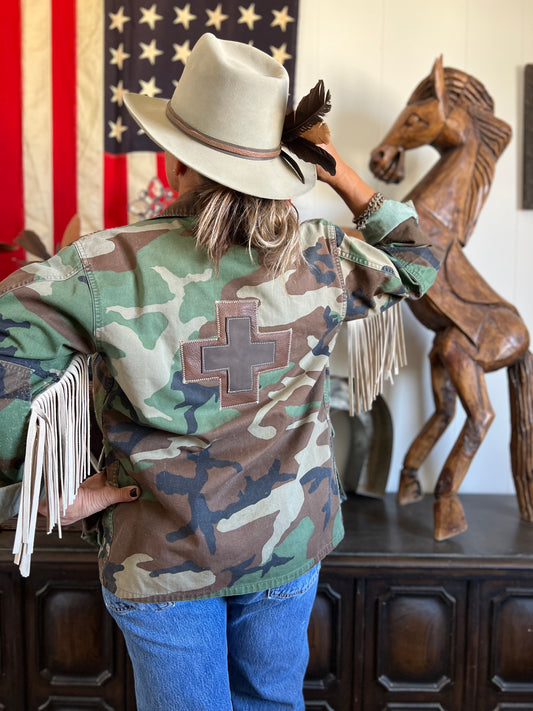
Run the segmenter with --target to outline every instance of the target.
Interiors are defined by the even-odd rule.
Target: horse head
[[[404,152],[408,150],[433,143],[441,133],[445,125],[449,111],[448,104],[448,95],[445,85],[442,55],[435,61],[431,74],[425,81],[430,80],[431,96],[418,100],[410,100],[395,122],[383,141],[371,152],[370,169],[376,177],[388,183],[399,183],[404,177]]]
[[[406,150],[430,144],[440,155],[440,159],[409,193],[409,199],[417,199],[417,206],[422,207],[425,200],[431,202],[431,212],[440,215],[441,222],[447,226],[463,246],[468,242],[491,186],[496,162],[511,138],[511,126],[494,115],[494,101],[483,84],[477,79],[461,70],[449,67],[443,68],[442,55],[435,62],[431,73],[417,85],[403,110],[382,142],[371,152],[370,169],[377,178],[389,183],[398,183],[404,178],[404,155]]]

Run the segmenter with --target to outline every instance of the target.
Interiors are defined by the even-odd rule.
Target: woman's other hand
[[[119,503],[134,502],[139,496],[139,489],[136,485],[119,488],[109,484],[104,472],[98,472],[87,479],[80,485],[74,501],[66,510],[65,514],[60,517],[61,525],[69,525],[105,509],[110,506]],[[48,507],[46,497],[40,500],[38,510],[39,514],[46,516]],[[62,504],[60,498],[60,510],[62,510]]]

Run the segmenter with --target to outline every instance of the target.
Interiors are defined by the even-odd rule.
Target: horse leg
[[[462,506],[457,494],[465,475],[494,418],[494,412],[489,399],[483,369],[475,360],[471,344],[463,334],[451,330],[439,342],[442,357],[447,366],[466,414],[466,422],[446,461],[438,480],[435,490],[434,515],[434,535],[437,540],[442,540],[453,536],[466,530],[467,526]]]
[[[449,374],[436,348],[434,346],[429,357],[431,368],[432,387],[435,404],[435,412],[426,423],[411,445],[405,457],[398,490],[397,499],[400,504],[407,504],[421,499],[423,495],[417,473],[420,467],[453,418],[455,411],[456,391]]]

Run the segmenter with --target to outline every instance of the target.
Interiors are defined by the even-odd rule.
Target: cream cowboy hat
[[[293,198],[310,190],[316,182],[315,160],[305,162],[287,153],[280,145],[286,115],[289,84],[288,74],[281,64],[268,55],[249,45],[219,39],[207,32],[198,40],[189,57],[179,82],[170,101],[132,93],[125,94],[124,101],[130,114],[156,144],[201,174],[228,187],[254,196],[277,199]]]

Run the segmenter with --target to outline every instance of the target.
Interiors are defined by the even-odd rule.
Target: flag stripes
[[[52,163],[52,95],[50,42],[51,38],[51,12],[50,3],[45,0],[21,1],[21,55],[23,88],[22,95],[22,130],[25,227],[34,231],[45,240],[48,248],[52,249],[53,220]]]
[[[59,7],[60,11],[55,10],[52,15],[51,36],[52,62],[51,67],[52,87],[60,89],[52,92],[52,141],[53,163],[53,214],[55,235],[62,235],[72,216],[77,213],[77,193],[76,100],[76,0],[54,0]]]
[[[6,68],[3,78],[4,99],[2,109],[2,126],[0,132],[0,154],[2,158],[2,169],[0,173],[0,192],[4,206],[0,236],[0,240],[11,243],[13,238],[24,226],[24,212],[22,154],[22,73],[20,61],[21,55],[21,20],[19,3],[8,3],[3,10],[6,24],[10,31],[6,32],[0,45],[0,66]],[[11,257],[12,253],[7,252],[0,260],[0,279],[8,275],[13,268],[14,263]],[[20,259],[24,253],[21,249],[14,255]]]

